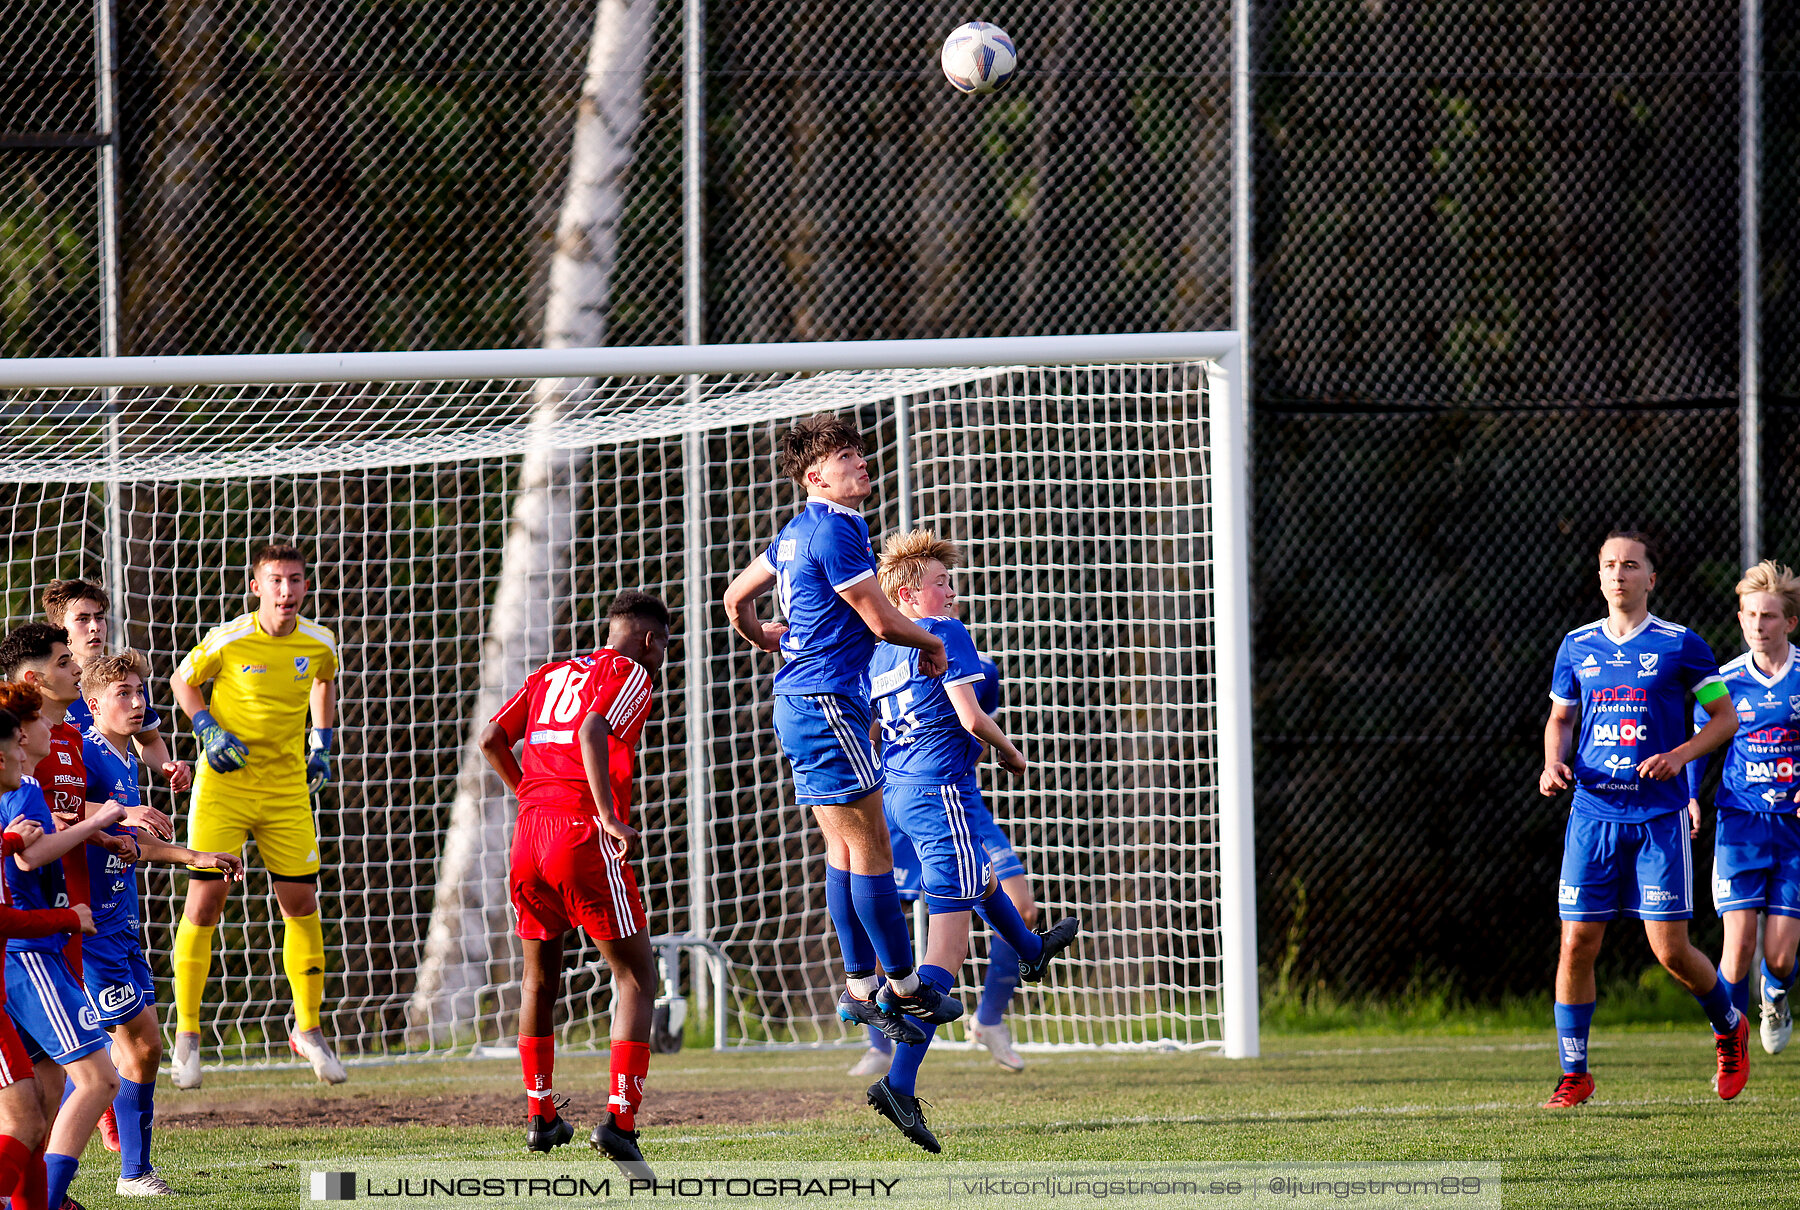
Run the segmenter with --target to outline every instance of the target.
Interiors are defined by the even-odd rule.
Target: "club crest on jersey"
[[[59,751],[57,754],[61,764],[67,766],[73,763],[71,754],[66,751]]]
[[[309,657],[303,656],[296,656],[293,661],[296,673],[302,673],[308,670],[309,662]]]
[[[1652,676],[1656,674],[1659,658],[1658,653],[1643,653],[1638,656],[1641,669],[1637,675],[1641,677],[1646,676]]]

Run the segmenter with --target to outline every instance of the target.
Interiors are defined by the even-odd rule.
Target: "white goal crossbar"
[[[1043,791],[998,791],[994,810],[1044,866],[1059,911],[1092,892],[1115,900],[1090,906],[1111,931],[1021,1037],[1036,1044],[1211,1045],[1236,1058],[1258,1054],[1250,693],[1248,429],[1239,334],[1212,332],[682,347],[0,360],[0,497],[15,534],[3,585],[9,626],[28,619],[35,592],[53,575],[94,574],[111,582],[125,635],[166,670],[206,627],[243,608],[240,561],[247,542],[281,534],[319,551],[320,620],[404,668],[347,657],[345,782],[321,831],[343,877],[327,910],[333,960],[328,1011],[350,1054],[463,1053],[499,1042],[519,984],[503,898],[505,837],[496,784],[472,759],[472,733],[530,666],[590,641],[612,590],[645,585],[680,603],[662,740],[646,738],[640,810],[668,802],[681,823],[645,835],[662,854],[644,872],[654,931],[758,958],[694,962],[693,994],[715,1002],[714,1046],[832,1043],[820,972],[835,965],[809,881],[810,845],[773,758],[764,667],[723,629],[716,602],[720,578],[755,555],[796,501],[767,468],[776,422],[819,410],[854,410],[883,472],[871,528],[934,523],[972,549],[968,621],[1020,686],[1004,720],[1048,753]],[[262,958],[224,966],[208,999],[256,1007],[206,1037],[209,1059],[273,1062],[283,1009],[278,935],[266,904],[221,942]],[[570,973],[564,1041],[593,1040],[609,994],[590,963]],[[1065,579],[1129,596],[1150,620],[1136,627],[1062,596]],[[1169,859],[1089,871],[1085,849],[1100,842]],[[1131,932],[1191,932],[1192,956],[1172,958]],[[145,912],[173,917],[180,886],[153,876]],[[1194,750],[1205,783],[1168,777],[1169,752]],[[1141,631],[1203,645],[1187,653],[1120,636]],[[1087,766],[1114,750],[1126,768],[1104,783]],[[1139,805],[1116,821],[1100,784]],[[152,951],[168,949],[165,920],[145,922]],[[1176,1034],[1160,1023],[1188,1016],[1217,1025]],[[1117,677],[1127,687],[1120,703],[1090,682]],[[1196,794],[1210,804],[1197,824],[1180,801]],[[1106,1026],[1112,1011],[1143,1018],[1138,1026]]]

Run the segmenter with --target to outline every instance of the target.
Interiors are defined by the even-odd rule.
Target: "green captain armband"
[[[1729,692],[1723,681],[1714,681],[1713,683],[1703,686],[1694,692],[1697,703],[1707,705],[1716,700],[1729,696]]]

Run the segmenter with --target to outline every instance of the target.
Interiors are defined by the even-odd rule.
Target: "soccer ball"
[[[993,23],[974,21],[958,27],[945,40],[940,55],[941,68],[953,86],[964,93],[990,93],[1002,87],[1012,76],[1017,66],[1017,56],[1013,42],[1006,32]]]

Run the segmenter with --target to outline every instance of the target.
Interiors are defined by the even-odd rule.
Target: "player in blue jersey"
[[[219,871],[224,878],[242,881],[244,864],[236,854],[194,851],[147,836],[138,837],[123,825],[113,825],[108,833],[135,843],[136,853],[87,846],[88,886],[96,933],[83,946],[82,982],[96,1009],[99,1027],[112,1035],[111,1053],[120,1078],[112,1103],[121,1150],[121,1170],[116,1189],[120,1196],[164,1196],[174,1192],[150,1162],[155,1083],[162,1047],[152,976],[141,947],[141,929],[135,873],[138,859]],[[149,666],[137,652],[91,658],[82,669],[82,690],[92,723],[84,734],[83,757],[90,803],[112,802],[127,810],[141,806],[139,760],[131,742],[147,715],[144,685]]]
[[[1574,785],[1558,893],[1562,930],[1554,1005],[1563,1075],[1545,1108],[1576,1106],[1593,1094],[1594,1082],[1587,1070],[1587,1039],[1596,996],[1594,968],[1608,921],[1624,916],[1639,918],[1659,962],[1700,1002],[1714,1028],[1720,1097],[1731,1099],[1747,1079],[1748,1018],[1732,1005],[1729,989],[1707,957],[1689,942],[1687,921],[1692,917],[1691,835],[1682,767],[1727,742],[1737,724],[1710,647],[1696,633],[1651,615],[1647,599],[1657,580],[1651,539],[1635,531],[1614,531],[1601,546],[1598,571],[1608,617],[1568,632],[1556,656],[1539,789],[1547,797]],[[1707,710],[1710,719],[1697,735],[1689,736],[1689,694]]]
[[[957,547],[925,529],[890,537],[879,560],[880,588],[903,614],[943,640],[948,670],[936,676],[922,671],[917,651],[883,642],[876,647],[869,669],[872,695],[882,731],[888,817],[910,838],[919,860],[921,885],[929,915],[926,961],[918,968],[923,979],[948,992],[968,952],[971,912],[979,912],[1015,952],[1019,977],[1040,982],[1051,960],[1066,949],[1079,933],[1079,918],[1067,917],[1043,934],[1033,934],[1000,884],[982,840],[993,821],[984,808],[975,772],[985,745],[993,746],[1003,767],[1017,776],[1027,771],[1026,759],[979,704],[976,689],[985,676],[971,638],[955,614],[955,590],[950,570],[961,562]],[[923,1042],[898,1045],[888,1075],[867,1090],[869,1102],[913,1141],[931,1153],[940,1150],[916,1098],[916,1074],[930,1044],[930,1032]]]
[[[1021,1072],[1026,1062],[1016,1049],[1004,1016],[1018,985],[1018,954],[996,933],[990,937],[989,959],[980,998],[968,1029],[970,1039],[987,1050],[1008,1071]],[[985,805],[972,805],[971,824],[997,879],[1028,928],[1035,928],[1039,911],[1023,863]],[[921,897],[921,869],[914,845],[895,820],[891,800],[885,803],[897,890],[903,902],[917,902]],[[854,1076],[883,1075],[890,1070],[894,1043],[871,1025],[868,1029],[868,1048],[847,1073]],[[995,716],[1000,708],[1000,672],[994,661],[977,654],[982,679],[974,683],[977,706],[984,715]]]
[[[44,1117],[51,1122],[44,1159],[50,1206],[60,1206],[100,1115],[117,1091],[117,1076],[105,1050],[107,1038],[98,1028],[94,1006],[63,956],[70,935],[62,934],[6,941],[6,977],[10,992],[5,1008],[23,1039],[36,1070]],[[131,841],[106,836],[103,830],[124,818],[116,806],[101,807],[83,821],[59,825],[37,779],[26,779],[21,788],[0,801],[0,810],[8,820],[21,816],[41,832],[12,859],[1,862],[12,902],[23,910],[44,910],[71,906],[64,877],[63,855],[68,854],[80,869],[82,859],[71,851],[89,841],[126,849]],[[3,686],[5,706],[20,720],[19,734],[28,763],[35,768],[52,750],[51,728],[35,688],[11,681]],[[65,1076],[73,1089],[63,1098]]]
[[[729,586],[723,601],[733,627],[753,646],[785,657],[775,679],[774,729],[794,775],[796,801],[812,810],[827,843],[826,903],[844,956],[847,987],[838,1004],[841,1018],[875,1025],[897,1041],[920,1041],[925,1035],[917,1021],[940,1024],[960,1017],[963,1006],[918,978],[906,918],[896,891],[883,806],[881,768],[869,740],[873,722],[869,704],[868,662],[878,640],[917,649],[926,675],[942,675],[946,661],[940,639],[903,616],[880,591],[868,526],[857,510],[873,491],[861,435],[849,421],[831,414],[798,420],[779,440],[778,468],[808,493],[807,505]],[[764,623],[757,617],[757,601],[772,590],[787,624]]]
[[[1714,905],[1724,921],[1724,943],[1719,968],[1738,1010],[1747,1014],[1751,973],[1756,960],[1758,911],[1767,912],[1761,969],[1761,1041],[1768,1054],[1781,1053],[1792,1035],[1792,1017],[1788,1001],[1800,936],[1800,818],[1796,818],[1796,763],[1800,761],[1800,672],[1790,640],[1800,614],[1800,581],[1789,568],[1767,560],[1747,570],[1737,586],[1738,620],[1749,650],[1719,670],[1736,716],[1736,732],[1725,751],[1718,795],[1713,872]],[[1696,831],[1700,814],[1699,787],[1706,762],[1696,761],[1688,765],[1689,807]],[[1708,721],[1697,708],[1696,725]]]

